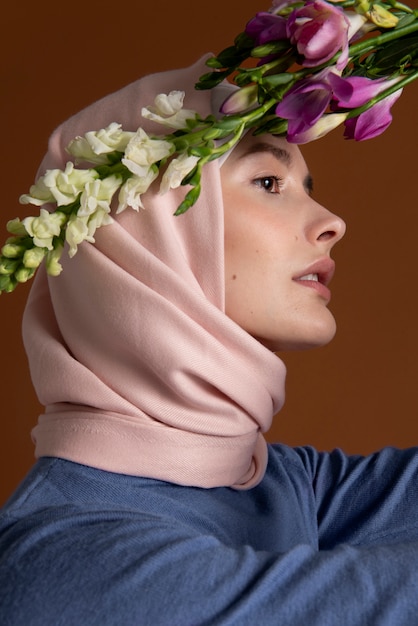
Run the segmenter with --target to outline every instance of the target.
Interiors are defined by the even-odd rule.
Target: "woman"
[[[202,189],[194,206],[182,216],[173,216],[186,191],[178,186],[161,195],[155,182],[144,195],[142,212],[124,211],[95,235],[95,245],[82,244],[72,259],[63,258],[63,275],[50,278],[41,267],[25,311],[24,334],[34,385],[46,409],[33,433],[39,460],[25,481],[3,509],[0,540],[0,614],[4,624],[413,624],[418,603],[415,585],[418,542],[416,503],[417,450],[385,450],[368,458],[348,457],[339,451],[321,454],[312,449],[266,445],[263,434],[284,402],[284,366],[276,352],[322,346],[333,338],[336,323],[327,307],[333,269],[331,250],[344,234],[344,222],[310,198],[312,181],[299,149],[280,136],[247,134],[222,161],[207,162],[202,171]],[[185,106],[203,116],[217,110],[217,93],[192,89],[204,69],[201,61],[188,69],[147,77],[89,107],[61,126],[54,134],[41,170],[65,167],[67,142],[92,128],[101,128],[118,118],[126,129],[144,128],[152,133],[154,122],[144,122],[139,113],[157,94],[179,88],[186,92]]]

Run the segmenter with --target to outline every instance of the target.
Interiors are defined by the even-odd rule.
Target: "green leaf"
[[[397,40],[390,43],[370,56],[366,64],[367,70],[370,74],[375,75],[379,74],[386,75],[393,73],[397,69],[403,67],[418,57],[418,35],[415,34],[402,40]]]
[[[405,27],[406,26],[412,23],[417,19],[415,15],[413,14],[409,14],[407,15],[403,15],[399,20],[399,21],[394,30]]]

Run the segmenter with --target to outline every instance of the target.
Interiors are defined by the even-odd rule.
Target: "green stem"
[[[207,160],[212,160],[217,158],[232,148],[240,139],[246,129],[252,127],[254,122],[258,119],[262,118],[265,113],[277,102],[273,99],[272,99],[247,114],[242,116],[242,123],[235,131],[230,139],[213,150],[210,156]]]
[[[220,133],[214,138],[220,139],[231,136],[231,138],[217,147],[211,149],[211,152],[206,159],[202,157],[203,161],[211,160],[222,154],[233,146],[239,139],[246,128],[250,127],[268,111],[277,101],[273,98],[258,106],[258,107],[240,115],[235,128],[223,128],[223,119],[228,120],[227,116],[217,121],[204,122],[204,126],[197,130],[179,135],[171,135],[167,137],[167,141],[172,141],[176,147],[177,151],[183,143],[182,151],[187,146],[191,147],[198,146],[202,141],[205,143],[204,137],[208,132],[209,128],[217,129]],[[235,117],[231,115],[228,119],[231,120]]]
[[[389,3],[392,8],[396,10],[402,11],[408,13],[414,13],[414,10],[412,9],[408,6],[400,2],[395,1],[391,1],[389,0]]]
[[[414,32],[418,31],[418,20],[406,26],[398,29],[393,29],[359,43],[351,45],[349,48],[349,56],[351,57],[360,55],[371,51],[389,42],[406,36]]]

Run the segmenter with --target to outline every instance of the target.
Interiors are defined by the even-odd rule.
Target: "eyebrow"
[[[292,157],[288,150],[271,144],[266,142],[259,142],[250,146],[246,152],[240,156],[244,158],[249,155],[266,152],[271,154],[274,158],[288,167],[292,166]],[[304,179],[303,184],[306,191],[311,195],[313,191],[313,180],[312,176],[309,172]]]

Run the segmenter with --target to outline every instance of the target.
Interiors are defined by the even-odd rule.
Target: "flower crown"
[[[319,138],[338,126],[343,124],[345,137],[363,140],[377,136],[387,128],[391,121],[390,108],[400,95],[404,86],[418,77],[418,11],[396,1],[346,0],[332,2],[324,0],[274,0],[270,11],[258,13],[235,39],[234,44],[206,62],[211,71],[200,78],[195,89],[211,89],[226,80],[237,87],[222,104],[219,119],[211,115],[203,119],[198,113],[183,108],[184,93],[177,91],[157,96],[153,105],[142,109],[142,117],[158,122],[170,131],[162,136],[148,136],[141,127],[135,132],[127,132],[117,123],[74,139],[67,148],[71,159],[63,170],[48,170],[19,201],[41,207],[39,216],[10,220],[6,226],[10,235],[0,252],[0,292],[12,292],[17,285],[31,279],[44,260],[48,274],[55,276],[62,271],[60,260],[66,242],[72,258],[80,242],[93,242],[96,229],[112,222],[111,201],[117,197],[117,214],[129,207],[138,210],[142,207],[141,196],[160,175],[160,193],[184,185],[190,186],[175,214],[185,213],[196,201],[200,192],[202,166],[229,151],[249,128],[257,135],[266,132],[286,136],[288,141],[300,144]],[[75,167],[83,162],[91,167]]]

